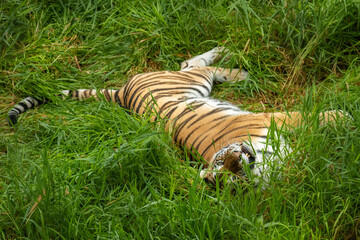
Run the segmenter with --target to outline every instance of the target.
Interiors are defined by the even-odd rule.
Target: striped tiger
[[[164,71],[138,74],[131,78],[121,89],[115,90],[106,89],[98,90],[91,89],[67,90],[62,91],[63,95],[79,100],[91,98],[99,99],[99,94],[103,95],[106,100],[118,103],[123,107],[135,113],[143,114],[149,111],[153,113],[152,121],[156,121],[159,116],[166,121],[166,131],[171,132],[175,143],[184,146],[192,152],[199,155],[205,161],[200,175],[207,183],[216,184],[219,179],[226,179],[231,182],[247,180],[250,176],[268,181],[268,171],[272,164],[279,164],[280,160],[292,151],[281,136],[277,136],[277,141],[275,145],[268,141],[269,126],[274,123],[280,128],[284,125],[291,127],[297,127],[301,121],[301,116],[300,112],[278,113],[252,113],[241,109],[227,102],[217,100],[209,97],[215,82],[234,82],[246,79],[248,74],[246,70],[217,68],[209,66],[219,61],[228,50],[218,47],[181,63],[181,71]],[[10,125],[16,124],[20,114],[43,103],[39,100],[32,97],[27,97],[8,112],[8,117]],[[339,115],[334,112],[325,112],[322,116],[327,120]]]

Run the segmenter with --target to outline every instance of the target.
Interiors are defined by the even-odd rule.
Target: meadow
[[[319,0],[315,1],[261,0],[170,0],[166,1],[154,0],[2,0],[0,6],[0,239],[360,239],[360,2],[356,0]],[[216,86],[212,97],[229,101],[242,108],[254,112],[301,111],[305,118],[301,126],[283,133],[293,150],[286,165],[279,168],[282,178],[272,179],[264,191],[247,184],[236,187],[236,194],[229,186],[222,189],[210,187],[199,176],[200,162],[191,162],[183,150],[173,144],[171,135],[164,132],[162,122],[151,123],[148,118],[130,114],[115,104],[99,101],[62,101],[57,95],[61,90],[84,88],[119,88],[132,76],[138,73],[162,70],[178,70],[180,62],[220,45],[228,48],[234,53],[229,62],[220,64],[230,67],[243,66],[251,75],[246,81]],[[6,121],[7,112],[26,95],[50,99],[50,103],[22,115],[17,126],[9,127]],[[320,127],[318,112],[340,109],[351,116]]]

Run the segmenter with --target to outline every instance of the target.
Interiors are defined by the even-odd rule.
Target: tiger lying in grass
[[[202,157],[205,163],[200,175],[207,183],[216,184],[217,179],[227,179],[226,181],[239,181],[250,178],[250,175],[267,180],[270,166],[277,163],[291,150],[280,136],[273,135],[272,138],[277,138],[275,145],[268,138],[269,127],[273,121],[280,128],[284,125],[292,127],[297,127],[301,120],[301,114],[297,112],[283,113],[262,113],[254,114],[240,109],[232,104],[209,98],[214,82],[234,82],[246,79],[247,72],[239,69],[228,69],[208,67],[222,58],[221,52],[225,50],[221,48],[217,48],[181,63],[181,71],[165,71],[139,74],[131,78],[124,87],[119,90],[94,90],[84,89],[72,91],[66,90],[61,93],[74,99],[82,100],[93,97],[98,99],[98,93],[103,94],[106,100],[118,103],[123,107],[139,114],[149,112],[155,113],[152,118],[154,122],[159,117],[166,121],[166,131],[172,132],[174,141]],[[27,97],[13,108],[8,114],[10,124],[16,124],[19,114],[42,103],[42,102],[31,97]],[[339,115],[334,112],[326,112],[321,115],[325,121]]]

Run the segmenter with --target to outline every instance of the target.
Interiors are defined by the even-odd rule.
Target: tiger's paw
[[[204,53],[200,55],[194,57],[188,60],[181,63],[181,71],[188,71],[192,69],[202,67],[209,66],[217,62],[224,57],[224,54],[226,56],[225,60],[228,60],[231,56],[231,54],[229,54],[229,50],[224,47],[217,47],[209,51]]]

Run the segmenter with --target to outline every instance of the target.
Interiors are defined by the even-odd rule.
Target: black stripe
[[[229,110],[229,108],[216,108],[211,111],[207,113],[200,116],[198,117],[200,118],[196,119],[191,125],[188,126],[190,127],[196,123],[196,122],[205,118],[212,115],[217,113],[223,111]],[[229,116],[228,114],[227,116]]]
[[[169,101],[162,106],[160,108],[160,112],[164,111],[164,110],[172,107],[180,103],[181,102],[174,100],[176,101]]]
[[[184,76],[183,72],[157,72],[157,74],[152,74],[150,78],[147,78],[150,76],[146,73],[145,76],[141,78],[142,77],[138,77],[131,79],[125,87],[124,99],[126,100],[126,104],[130,107],[132,98],[128,99],[129,94],[131,93],[136,86],[139,81],[147,77],[146,81],[144,82],[150,83],[148,82],[158,78],[165,73],[177,74],[181,74],[181,75],[180,79],[176,78],[173,79],[177,79],[181,81],[187,80],[195,83],[193,85],[199,86],[205,89],[208,93],[209,94],[211,90],[211,87],[210,89],[205,86],[200,84],[196,84],[196,81],[191,80],[193,79],[188,79]],[[200,74],[192,73],[192,74],[200,77],[204,79],[212,86],[211,82],[210,82],[201,75]],[[196,91],[202,96],[204,96],[201,91],[197,89],[192,88],[190,89]],[[138,92],[141,87],[144,87],[144,84],[136,88],[135,93]],[[172,82],[168,84],[170,84],[175,85],[173,84],[180,85],[183,83],[174,83]],[[173,76],[166,76],[165,79],[169,79]],[[154,83],[154,85],[159,84],[163,84],[163,82],[157,82],[159,83]],[[189,87],[185,88],[189,90]]]
[[[173,93],[168,91],[180,89],[188,89],[192,87],[181,87],[175,88],[177,87],[173,88],[166,88],[156,89],[150,92],[146,93],[140,102],[137,108],[136,112],[138,112],[144,100],[146,100],[150,95],[158,92],[165,91],[167,95]],[[133,108],[136,104],[138,98],[138,96],[133,104]],[[179,94],[182,93],[186,93],[188,92],[183,92],[177,91],[175,92]],[[196,89],[193,90],[200,92],[200,91]]]
[[[212,82],[214,81],[209,81],[208,77],[209,78],[211,77],[204,75],[199,74],[201,73],[196,73],[192,71],[187,71],[183,73],[194,75],[203,79],[211,85],[209,86],[212,86]]]
[[[171,116],[173,113],[173,112],[179,107],[177,106],[175,107],[171,110],[165,114],[165,115],[167,119],[167,120],[172,118],[171,117]]]
[[[115,93],[115,97],[114,98],[115,102],[118,102],[116,103],[120,102],[119,94],[120,90],[117,90]]]
[[[180,143],[180,144],[185,145],[187,141],[193,133],[201,127],[201,125],[199,125],[199,126],[192,130],[181,144],[181,140]]]
[[[18,115],[22,112],[20,110],[20,113],[18,109],[15,108],[17,107],[15,107],[13,108],[9,111],[9,114],[14,114]]]
[[[130,85],[133,84],[134,78],[133,76],[132,79],[131,77],[125,85],[124,88],[124,103],[126,106],[127,97],[130,91]]]
[[[25,103],[21,102],[17,104],[21,106],[24,108],[24,113],[28,108],[28,107]]]
[[[141,82],[143,84],[138,86],[137,91],[143,87],[147,86],[160,85],[168,85],[166,84],[173,85],[187,85],[183,82],[190,83],[192,84],[190,85],[198,86],[203,88],[209,92],[211,91],[211,87],[210,89],[203,84],[200,84],[192,78],[188,78],[188,76],[182,74],[178,77],[175,77],[170,75],[168,76],[164,76],[163,81],[157,81],[156,80],[160,80],[163,79],[158,77],[160,76],[150,77],[152,78],[147,78],[145,81]],[[133,91],[131,90],[135,87],[133,83],[131,87],[129,93]],[[172,81],[165,81],[168,80],[173,80],[171,79],[176,80],[176,82]],[[156,82],[153,84],[152,85],[154,79],[155,80]],[[177,73],[183,73],[181,72],[174,72]]]
[[[200,104],[188,106],[177,116],[177,120],[175,121],[177,121],[181,118],[188,114],[189,113],[194,112],[192,111],[202,106],[205,103],[200,103]]]
[[[204,131],[206,132],[203,132],[198,136],[196,138],[192,143],[190,143],[193,147],[197,141],[202,137],[205,135],[207,136],[204,137],[208,136],[206,134],[209,132]],[[199,144],[198,145],[199,147]]]
[[[209,65],[205,58],[199,58],[199,59],[204,61],[205,62],[205,66],[208,66]]]
[[[26,103],[28,103],[26,102],[30,103],[30,107],[28,108],[32,108],[36,106],[36,101],[37,103],[36,99],[32,98],[27,98],[22,101],[27,105]]]
[[[212,121],[216,121],[221,120],[225,118],[228,118],[229,116],[230,115],[226,115],[219,117],[212,120]]]
[[[174,72],[180,74],[180,76],[178,77],[168,76],[165,78],[170,80],[172,79],[176,80],[179,84],[183,84],[190,83],[190,85],[192,85],[199,86],[205,88],[210,94],[212,87],[211,83],[208,82],[210,86],[210,88],[209,88],[203,83],[199,83],[199,81],[196,81],[196,79],[190,77],[183,74],[183,72]],[[175,84],[172,82],[168,84]]]
[[[241,128],[248,129],[248,130],[251,129],[259,129],[266,128],[266,126],[265,125],[261,127],[257,125],[260,125],[258,124],[250,124],[246,125],[242,125]],[[224,127],[224,128],[219,131],[219,133],[220,133],[224,132],[227,128],[231,127],[235,124],[241,123],[243,121],[234,121],[232,122]],[[257,126],[259,127],[254,127]]]
[[[177,142],[178,142],[178,139],[177,139],[181,131],[189,121],[195,117],[197,115],[192,115],[194,116],[191,116],[185,120],[181,122],[183,123],[179,124],[180,125],[176,127],[176,130],[174,136],[174,141]],[[181,140],[179,143],[181,144]]]
[[[170,76],[173,77],[168,79],[174,79],[179,81],[183,81],[186,80],[186,82],[195,83],[199,84],[199,82],[196,77],[195,79],[193,76],[189,76],[189,72],[185,71],[175,71],[170,73],[173,73],[171,74],[176,76]],[[210,85],[211,87],[211,84],[212,83],[208,82]],[[200,78],[204,79],[204,76]],[[196,75],[198,76],[200,76],[201,75]],[[193,74],[195,75],[197,74]]]
[[[18,114],[20,114],[24,112],[25,111],[23,111],[19,108],[16,106],[12,109],[16,109],[18,112]]]
[[[204,135],[206,136],[202,137],[198,144],[197,143],[196,148],[198,151],[201,144],[202,144],[205,139],[209,137],[208,135]],[[215,144],[213,142],[212,140],[212,144],[211,142],[210,146]],[[203,156],[203,154],[200,155]],[[200,138],[196,139],[197,140]]]
[[[238,129],[234,129],[223,134],[215,140],[213,140],[212,144],[211,144],[203,151],[201,155],[203,156],[208,150],[209,148],[223,137],[231,132],[232,132],[236,130],[241,128],[236,128]],[[232,138],[230,139],[236,138],[240,138],[244,137],[249,136],[248,134],[242,134],[244,135],[239,135]],[[267,138],[262,135],[251,135],[250,134],[251,139],[253,137],[265,138],[265,139]],[[229,138],[228,140],[230,140]]]
[[[180,102],[176,100],[172,101],[170,100],[160,107],[159,106],[158,112],[159,116],[163,111],[167,111],[165,110],[169,109],[174,106],[179,104]],[[152,98],[156,101],[157,104],[158,102],[158,100],[162,98],[169,98],[169,96],[167,95],[159,95]],[[151,103],[151,107],[154,107],[152,106],[156,103],[152,102],[154,103]],[[146,109],[143,109],[145,110],[141,113],[139,114],[143,114],[144,113]]]
[[[162,75],[166,72],[155,72],[157,73],[147,74],[139,75],[135,75],[135,76],[131,78],[125,86],[124,93],[124,97],[125,101],[127,99],[129,94],[131,93],[133,88],[139,83],[137,82],[141,82],[145,77],[146,81],[148,81],[152,80],[154,78],[150,78],[150,80],[149,80],[149,76],[155,76]]]
[[[139,86],[136,86],[136,88],[133,92],[129,100],[130,101],[129,104],[130,106],[132,99],[137,95],[135,94],[139,94],[140,95],[142,90],[143,90],[142,88],[150,87],[155,85],[159,85],[158,82],[149,82],[151,83],[146,83]]]
[[[133,104],[133,106],[131,106],[129,105],[129,109],[133,110],[134,109],[136,104],[138,100],[141,95],[138,95],[135,100]],[[137,111],[137,114],[140,109],[143,101],[140,101],[140,102],[136,110],[135,111],[136,113]],[[130,104],[132,102],[128,103]]]
[[[104,94],[105,98],[108,102],[111,101],[111,97],[109,93],[109,90],[108,89],[104,89]]]
[[[73,90],[67,90],[69,91],[67,96],[64,98],[68,99],[70,98],[68,97],[73,98]]]
[[[185,112],[185,111],[180,114],[177,118],[179,119],[184,116],[191,112],[194,114],[181,122],[177,127],[175,133],[175,142],[177,142],[177,138],[180,133],[187,123],[197,116],[197,115],[198,114],[194,113],[194,109],[195,111],[198,107],[199,108],[205,104],[206,103],[201,103],[193,106],[189,106],[189,111]],[[188,128],[190,127],[189,125]]]

